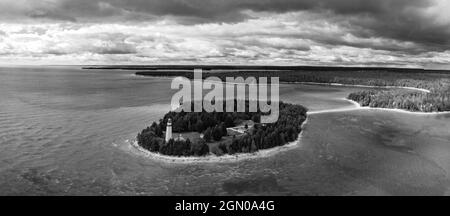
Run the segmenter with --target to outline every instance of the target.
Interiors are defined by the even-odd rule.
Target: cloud
[[[107,24],[99,23],[83,24],[79,23],[51,24],[0,24],[0,28],[4,31],[3,40],[0,44],[0,62],[22,61],[38,63],[43,62],[50,64],[61,62],[68,64],[121,64],[204,63],[221,64],[225,63],[236,64],[343,65],[423,66],[431,63],[442,64],[449,63],[448,53],[436,52],[416,52],[410,51],[421,47],[414,44],[383,38],[374,38],[370,40],[353,36],[337,25],[318,24],[316,19],[299,22],[295,21],[287,22],[293,17],[312,16],[301,12],[297,14],[264,16],[257,19],[253,19],[238,23],[216,24],[181,25],[176,23],[153,22],[134,24]],[[392,47],[384,48],[389,45],[398,47],[394,49]],[[335,42],[330,42],[333,37]]]
[[[60,13],[56,13],[52,11],[44,10],[32,10],[34,11],[30,11],[27,15],[28,16],[31,18],[40,18],[54,20],[69,21],[74,22],[77,20],[74,18]]]
[[[450,4],[447,0],[314,0],[207,0],[155,0],[151,1],[143,0],[48,0],[44,1],[24,0],[3,0],[0,4],[0,9],[3,19],[23,16],[34,19],[38,18],[63,21],[94,22],[151,20],[157,17],[174,20],[179,23],[186,24],[206,23],[241,22],[251,18],[247,11],[282,13],[304,11],[319,13],[327,12],[333,16],[345,19],[349,27],[353,27],[353,33],[360,37],[368,35],[421,43],[439,50],[442,45],[447,50],[450,42],[450,15],[447,14]]]
[[[40,1],[30,0],[0,0],[0,11],[0,47],[4,50],[0,53],[3,57],[16,55],[28,59],[72,58],[78,55],[89,61],[173,62],[182,61],[231,62],[256,63],[275,62],[291,64],[331,64],[348,65],[355,64],[424,65],[439,59],[439,65],[448,63],[445,57],[450,49],[450,3],[445,0],[234,0],[47,0]]]

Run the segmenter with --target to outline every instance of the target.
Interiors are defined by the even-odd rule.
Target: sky
[[[139,64],[213,64],[359,66],[414,67],[441,69],[450,69],[450,1],[446,0],[39,0],[0,0],[0,64],[5,65],[45,65]]]

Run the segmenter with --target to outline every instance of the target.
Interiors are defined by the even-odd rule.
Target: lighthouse
[[[166,134],[165,141],[168,142],[169,142],[170,139],[172,139],[172,121],[169,117],[166,128]]]

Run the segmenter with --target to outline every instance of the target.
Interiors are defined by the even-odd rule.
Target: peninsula
[[[443,112],[450,111],[450,71],[444,70],[434,70],[399,68],[373,68],[343,67],[302,67],[296,66],[288,67],[246,67],[240,68],[237,66],[224,68],[217,66],[214,67],[210,66],[204,73],[203,79],[212,76],[216,76],[223,80],[227,77],[279,77],[280,82],[289,83],[316,84],[343,85],[359,87],[370,87],[373,89],[351,93],[347,98],[358,103],[365,107],[400,109],[415,112]],[[169,70],[165,67],[161,68],[155,66],[150,68],[143,68],[134,74],[141,76],[149,76],[166,77],[183,76],[191,79],[193,76],[193,72],[186,69],[184,71],[180,65],[176,70]],[[132,69],[139,70],[137,67]]]

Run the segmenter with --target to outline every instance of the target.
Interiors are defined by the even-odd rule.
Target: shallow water
[[[30,67],[26,68],[0,68],[0,195],[229,195],[364,195],[368,194],[383,195],[417,194],[450,195],[450,183],[448,174],[450,170],[450,115],[420,116],[382,111],[362,110],[311,115],[299,147],[270,157],[234,163],[208,164],[166,164],[137,155],[126,140],[130,140],[146,125],[160,118],[167,111],[173,93],[170,89],[170,79],[132,76],[132,72],[116,70],[81,70],[75,67]],[[289,84],[282,84],[280,90],[281,100],[304,105],[312,111],[349,107],[353,104],[340,100],[355,88]]]

